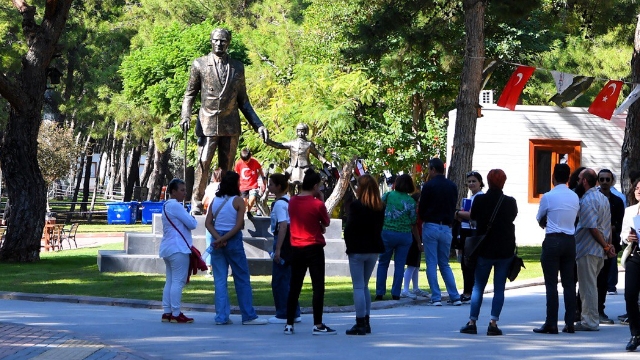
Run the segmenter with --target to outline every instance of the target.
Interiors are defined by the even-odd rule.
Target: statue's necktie
[[[227,71],[226,66],[222,60],[220,59],[217,63],[216,68],[217,66],[217,71],[219,80],[222,85],[224,85],[226,83]]]

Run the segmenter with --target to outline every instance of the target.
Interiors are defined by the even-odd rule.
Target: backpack
[[[291,251],[290,232],[290,226],[288,226],[286,234],[283,243],[281,247],[280,257],[285,261],[285,265],[288,265],[290,262]],[[273,209],[276,202],[280,200],[284,201],[287,203],[289,202],[287,198],[282,197],[274,201],[271,205],[271,212],[273,212]],[[277,241],[278,235],[278,227],[276,223],[276,227],[274,231],[274,241]]]

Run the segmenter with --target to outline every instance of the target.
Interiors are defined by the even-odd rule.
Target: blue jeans
[[[213,241],[213,236],[208,232],[210,231],[206,231],[205,234],[206,235],[205,240],[206,245],[205,246],[205,251],[202,252],[202,256],[203,260],[207,265],[211,265],[211,254],[209,254],[206,250],[211,244]]]
[[[378,263],[376,285],[376,295],[384,295],[386,292],[386,285],[387,273],[391,258],[395,250],[394,263],[394,273],[391,291],[392,296],[400,296],[406,260],[412,241],[412,236],[411,232],[399,232],[388,230],[382,230],[382,238],[385,248],[385,252],[379,255]]]
[[[240,231],[228,241],[226,246],[214,250],[211,257],[213,274],[214,274],[216,322],[225,322],[229,319],[230,311],[230,306],[227,287],[228,268],[231,266],[238,303],[242,317],[242,321],[249,321],[258,318],[252,304],[252,293],[248,263],[244,249],[242,237],[242,233]],[[222,231],[217,231],[222,237],[226,232]]]
[[[291,274],[291,268],[290,264],[282,265],[272,261],[272,278],[271,282],[272,290],[276,312],[275,317],[281,319],[287,319],[287,301],[289,293]],[[298,303],[296,311],[296,318],[300,316],[300,308]],[[273,251],[275,251],[276,244],[274,240]]]
[[[446,289],[451,300],[455,301],[460,299],[453,273],[449,264],[449,257],[452,238],[451,228],[449,226],[432,223],[424,223],[422,236],[426,262],[426,272],[427,278],[431,291],[431,301],[441,301],[441,292],[437,276],[438,267],[445,283]]]
[[[368,286],[370,278],[377,261],[378,254],[372,253],[363,253],[361,254],[349,254],[348,256],[350,272],[353,286],[353,295],[356,312],[356,317],[361,318],[370,315],[371,305],[371,297]]]
[[[470,320],[478,320],[484,292],[492,267],[494,270],[494,295],[492,303],[491,316],[491,320],[498,321],[504,302],[504,294],[506,281],[509,268],[513,258],[511,257],[504,259],[491,259],[479,257],[477,261],[475,273],[475,284],[472,292],[471,299]]]

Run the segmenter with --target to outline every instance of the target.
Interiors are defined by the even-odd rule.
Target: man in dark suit
[[[195,171],[194,185],[191,203],[194,214],[203,212],[202,200],[207,183],[209,169],[215,152],[218,150],[218,166],[225,172],[233,166],[241,130],[241,125],[238,111],[241,111],[249,123],[262,138],[266,142],[268,138],[268,132],[252,107],[247,95],[243,64],[239,61],[229,57],[227,52],[231,39],[231,33],[225,29],[214,29],[211,34],[212,52],[206,56],[198,58],[193,62],[190,72],[190,77],[184,97],[181,116],[182,120],[180,125],[185,132],[190,128],[192,108],[196,97],[200,92],[201,105],[196,123],[195,132],[198,137],[199,153],[199,162]]]

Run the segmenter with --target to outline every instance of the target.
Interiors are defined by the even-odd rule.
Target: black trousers
[[[617,262],[617,258],[608,258],[604,260],[604,265],[597,277],[598,308],[599,314],[602,315],[606,313],[604,313],[606,297],[608,289],[608,280],[612,262],[615,261]]]
[[[636,252],[635,254],[627,259],[625,267],[625,301],[629,324],[630,332],[632,336],[640,336],[640,312],[638,302],[640,287],[640,255]]]
[[[571,325],[574,323],[574,318],[576,310],[576,289],[574,277],[575,259],[576,254],[575,239],[573,235],[556,233],[546,235],[542,245],[541,264],[545,281],[546,293],[546,324],[557,326],[559,305],[559,297],[557,288],[559,271],[563,290],[565,313],[564,320],[566,324]]]
[[[475,269],[476,265],[475,262],[468,263],[465,259],[464,244],[466,237],[470,236],[475,235],[475,230],[463,228],[461,228],[460,233],[460,241],[462,245],[460,249],[461,255],[461,268],[463,277],[463,281],[464,285],[463,294],[471,294],[472,292],[475,280]]]
[[[290,265],[291,263],[291,273],[290,288],[287,303],[287,324],[293,325],[295,317],[300,293],[301,293],[304,278],[308,269],[310,274],[312,285],[313,294],[312,301],[314,324],[322,324],[325,284],[325,259],[324,250],[322,245],[312,245],[304,247],[292,247]]]

